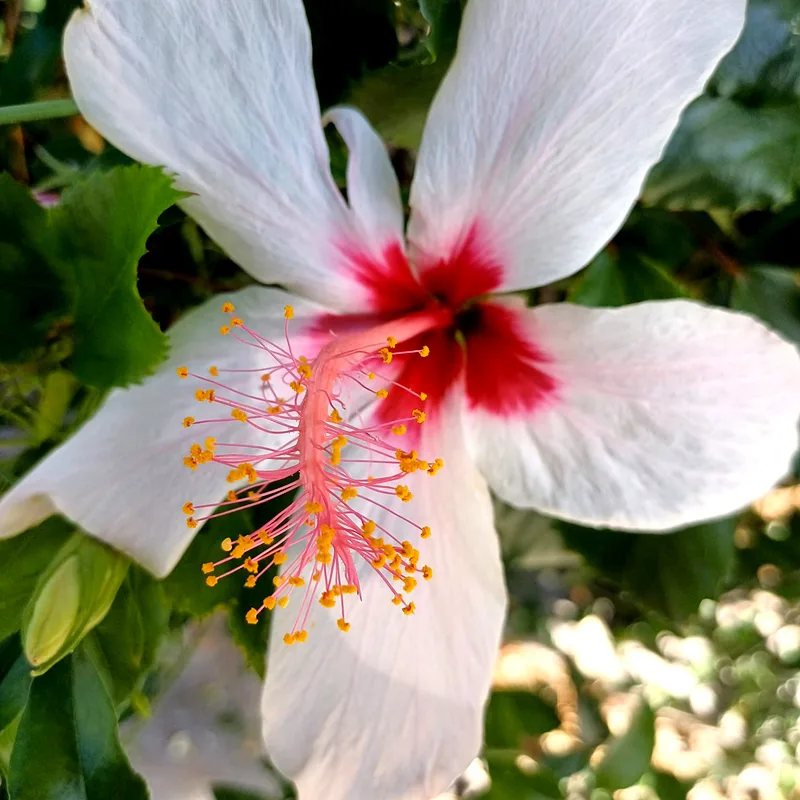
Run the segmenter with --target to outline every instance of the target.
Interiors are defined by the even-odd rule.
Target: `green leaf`
[[[0,542],[0,562],[8,566],[0,572],[0,640],[20,629],[22,614],[36,586],[38,579],[50,563],[54,555],[71,535],[72,529],[67,523],[58,518],[50,518],[40,525],[18,536]]]
[[[419,4],[421,12],[430,26],[430,33],[426,41],[426,45],[434,59],[441,56],[450,57],[455,53],[462,14],[462,5],[461,0],[420,0]]]
[[[41,674],[74,649],[87,633],[105,617],[127,572],[129,562],[126,557],[97,541],[80,533],[75,533],[60,549],[37,582],[35,590],[22,615],[22,635],[25,654],[37,673]]]
[[[41,399],[37,408],[34,430],[31,446],[38,446],[54,436],[61,428],[72,399],[78,387],[74,377],[69,373],[63,370],[55,370],[47,375],[44,381]]]
[[[795,101],[756,108],[745,107],[729,99],[704,96],[693,103],[687,110],[660,163],[655,166],[650,174],[643,197],[647,204],[660,205],[673,210],[703,210],[721,208],[739,212],[767,207],[781,207],[795,199],[800,178],[800,107]]]
[[[647,300],[670,299],[689,296],[688,292],[668,270],[651,260],[631,252],[626,252],[623,256],[615,257],[608,249],[599,254],[571,287],[568,299],[572,302],[591,307],[616,307]]]
[[[390,66],[367,75],[351,89],[346,102],[359,108],[368,118],[377,131],[385,141],[397,147],[412,149],[419,147],[424,126],[431,103],[449,64],[448,59],[440,58],[431,65]]]
[[[86,649],[96,666],[108,676],[113,701],[117,706],[126,701],[139,686],[154,663],[157,649],[168,629],[169,612],[161,585],[140,569],[132,568],[121,587],[106,617],[86,639]]]
[[[640,708],[634,715],[629,728],[621,737],[610,740],[605,755],[595,771],[598,787],[614,790],[625,788],[635,783],[648,771],[655,741],[655,718],[652,710],[647,703],[641,702]]]
[[[674,621],[681,621],[695,614],[701,601],[706,598],[717,598],[735,564],[734,530],[736,518],[730,518],[665,534],[638,534],[606,530],[600,531],[562,522],[558,526],[567,547],[580,553],[605,579],[614,581],[622,588],[631,592],[639,603],[664,615]]]
[[[800,42],[796,30],[799,8],[796,0],[750,0],[747,9],[747,19],[744,31],[734,50],[721,62],[715,74],[712,85],[719,94],[729,97],[736,96],[750,103],[763,102],[772,99],[790,99],[800,95]]]
[[[183,196],[171,186],[171,180],[159,169],[136,165],[117,168],[105,173],[96,172],[64,193],[61,204],[53,211],[52,222],[59,236],[62,257],[71,265],[78,294],[75,312],[75,350],[69,366],[83,382],[101,388],[124,386],[141,381],[166,357],[167,339],[145,309],[136,289],[136,269],[139,259],[146,251],[146,241],[156,228],[159,215]]]
[[[488,794],[482,795],[486,800],[553,800],[563,797],[559,787],[559,779],[547,769],[534,774],[523,773],[516,764],[505,759],[487,757],[491,779],[491,788]]]
[[[237,787],[219,786],[215,785],[213,789],[214,800],[268,800],[266,795],[242,789]]]
[[[62,661],[45,674],[34,679],[27,704],[18,729],[10,766],[8,783],[10,800],[107,800],[112,797],[122,800],[146,800],[148,793],[143,780],[132,771],[119,741],[116,716],[109,696],[94,666],[82,655]]]
[[[52,336],[59,323],[71,314],[73,303],[73,291],[69,274],[60,264],[56,256],[55,242],[47,224],[47,212],[36,202],[27,188],[17,183],[6,173],[0,176],[0,316],[3,320],[3,334],[0,338],[0,361],[17,362],[28,360]]]
[[[558,727],[560,723],[559,717],[552,706],[533,693],[521,690],[493,691],[487,706],[485,718],[485,743],[488,748],[513,749],[522,752],[527,750],[530,741],[545,733]]]
[[[767,266],[746,268],[735,279],[731,302],[731,308],[749,313],[759,318],[774,330],[795,343],[800,344],[800,287],[797,270]]]
[[[21,650],[17,637],[13,637],[0,644],[0,731],[5,730],[17,719],[24,709],[31,684],[30,668]]]

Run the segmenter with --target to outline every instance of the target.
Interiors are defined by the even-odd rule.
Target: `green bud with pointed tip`
[[[83,534],[75,533],[54,556],[50,564],[42,574],[23,614],[22,625],[22,639],[25,656],[34,669],[34,674],[41,674],[75,649],[85,635],[105,617],[127,572],[128,561],[124,556]]]

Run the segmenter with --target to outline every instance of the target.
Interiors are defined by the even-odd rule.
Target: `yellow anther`
[[[189,374],[188,367],[182,366],[177,368],[176,372],[181,379],[187,378]]]
[[[253,558],[248,558],[243,562],[243,566],[246,571],[253,573],[257,573],[259,568],[258,564]]]
[[[392,603],[399,606],[400,605],[404,603],[404,598],[400,595],[395,595],[392,599]]]
[[[238,500],[238,496],[236,492],[233,490],[229,490],[226,495],[226,499],[231,502],[234,502]]]
[[[222,306],[222,311],[225,313],[231,313],[235,310],[235,306],[230,302],[224,302]]]
[[[341,631],[346,632],[350,630],[351,624],[345,621],[344,618],[341,618],[336,621],[338,626]]]
[[[426,565],[422,567],[422,575],[425,580],[432,580],[432,568]]]
[[[271,378],[270,374],[266,373],[265,373],[260,376],[261,381],[264,382],[268,382],[272,379]]]
[[[327,552],[321,553],[316,554],[315,561],[318,563],[328,565],[332,563],[333,557],[331,553]]]
[[[285,596],[280,598],[277,602],[278,606],[282,608],[286,608],[288,606],[290,598],[287,596]]]
[[[302,643],[306,641],[309,633],[305,630],[300,630],[294,634],[295,640],[298,642]]]
[[[213,575],[209,575],[206,579],[206,584],[207,586],[212,587],[216,586],[218,582],[218,578],[217,577]]]
[[[273,562],[277,565],[281,565],[287,561],[288,557],[286,553],[282,551],[279,551],[274,554],[273,558]]]
[[[379,389],[381,390],[376,391],[376,396],[382,399],[384,399],[388,397],[388,390],[384,389]]]
[[[392,559],[396,558],[397,552],[393,545],[389,544],[383,544],[382,547],[383,551],[387,557],[387,558]]]
[[[391,363],[393,358],[393,353],[387,348],[381,348],[378,352],[381,356],[384,363],[387,364]]]
[[[215,566],[213,562],[207,562],[202,565],[202,570],[203,574],[209,574],[214,572]]]
[[[315,570],[312,574],[311,579],[312,581],[317,582],[319,581],[321,576],[321,572],[319,570]]]
[[[401,424],[392,428],[392,433],[399,436],[404,435],[407,431],[406,426]]]
[[[264,608],[271,611],[275,608],[277,600],[273,595],[269,597],[264,599],[263,604]]]
[[[289,385],[292,390],[299,394],[304,392],[305,388],[300,382],[296,381],[292,381]]]
[[[358,586],[351,584],[345,584],[341,588],[343,594],[356,594],[358,590]]]
[[[270,545],[274,542],[274,538],[269,535],[266,530],[262,529],[256,532],[258,536],[260,541],[265,545]]]
[[[419,352],[420,356],[424,358],[428,357],[430,354],[430,348],[426,345],[424,346],[423,346]]]
[[[405,592],[410,593],[417,585],[417,581],[412,577],[406,577],[403,581],[403,588]]]
[[[247,415],[242,409],[236,408],[231,412],[231,417],[239,421],[243,422],[247,420]]]
[[[195,399],[199,402],[206,400],[207,394],[205,390],[201,389],[197,389],[195,392]]]
[[[416,409],[412,411],[412,415],[416,421],[420,424],[424,423],[426,419],[426,413],[420,409]]]
[[[437,458],[429,467],[427,471],[429,475],[433,476],[440,470],[444,467],[444,463],[441,458]]]
[[[331,591],[333,592],[334,596],[338,597],[342,595],[341,589],[341,585],[337,584],[336,584],[332,586]]]
[[[342,422],[342,418],[337,409],[333,409],[329,416],[330,421],[334,423],[338,424]]]
[[[305,583],[304,579],[298,576],[291,576],[289,579],[289,583],[293,586],[298,587],[302,587]]]
[[[190,416],[188,416],[184,418],[183,423],[183,427],[187,428],[192,426],[196,419]]]
[[[221,543],[221,549],[225,552],[230,553],[233,548],[233,544],[231,538],[225,538]]]
[[[255,575],[251,575],[247,577],[244,586],[247,588],[254,588],[256,585],[257,579]]]
[[[391,348],[395,348],[397,345],[397,339],[392,336],[388,336],[387,339],[388,346]]]
[[[204,447],[208,450],[213,452],[215,448],[216,444],[216,439],[213,437],[207,437],[204,442]]]
[[[419,399],[423,402],[427,401],[428,395],[424,392],[420,392],[419,395]]]
[[[183,505],[182,510],[184,514],[188,515],[192,515],[195,510],[193,504],[190,502],[188,502]]]
[[[421,530],[420,536],[422,539],[426,539],[430,537],[431,535],[431,528],[427,526],[423,526]]]
[[[412,601],[411,603],[403,607],[403,613],[407,616],[414,614],[416,609],[415,605]]]
[[[410,542],[406,540],[401,543],[401,551],[405,557],[411,557],[415,551],[414,550],[413,546]]]
[[[363,523],[362,527],[362,531],[365,536],[371,536],[374,532],[376,528],[376,524],[373,520],[368,520]]]
[[[212,366],[209,368],[209,372],[210,376],[214,377],[218,377],[219,373],[218,369],[216,366]]]
[[[316,514],[320,513],[324,510],[322,504],[317,502],[307,502],[305,505],[305,509],[307,513],[312,514]]]
[[[232,550],[231,555],[232,557],[238,559],[242,558],[245,554],[246,550],[243,546],[239,545]]]
[[[273,579],[273,584],[277,587],[278,587],[282,586],[285,582],[285,577],[281,576],[275,576]]]
[[[258,624],[258,612],[256,608],[252,608],[246,613],[245,618],[247,623],[253,625]]]
[[[381,552],[376,558],[371,561],[371,565],[376,569],[381,569],[385,566],[387,561],[386,556]]]
[[[333,608],[336,604],[336,600],[332,592],[328,591],[324,591],[321,596],[319,602],[323,607],[328,608]]]
[[[298,372],[303,378],[310,379],[312,376],[312,367],[307,363],[303,362],[298,365]]]
[[[280,406],[269,406],[267,409],[268,413],[271,414],[276,415],[274,414],[279,414],[283,411],[282,410]]]
[[[198,458],[199,463],[208,463],[213,461],[214,455],[211,450],[207,450],[202,452]]]
[[[183,459],[184,465],[190,469],[194,470],[198,469],[197,468],[198,461],[192,456],[188,456]]]
[[[344,502],[354,499],[358,496],[357,490],[353,487],[345,487],[341,493],[341,497]]]
[[[201,455],[202,449],[199,444],[192,444],[190,448],[190,454],[194,459]]]
[[[294,308],[290,305],[286,305],[284,308],[284,315],[285,319],[290,320],[294,317]]]
[[[286,645],[293,645],[295,641],[294,637],[292,634],[288,633],[284,635],[283,640]]]
[[[224,336],[229,334],[230,332],[230,327],[225,325],[220,328],[220,334]]]
[[[186,521],[186,524],[189,529],[195,529],[198,527],[198,523],[193,517],[189,517]]]
[[[368,374],[368,378],[369,380],[373,380],[376,378],[376,374],[373,372],[369,372]]]
[[[236,317],[231,319],[231,327],[240,327],[243,325],[243,321],[240,317]]]
[[[408,487],[404,485],[398,485],[395,489],[396,496],[400,498],[404,502],[409,502],[413,499],[413,495],[410,491]]]

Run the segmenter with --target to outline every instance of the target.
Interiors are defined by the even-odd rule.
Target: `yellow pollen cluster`
[[[347,502],[352,499],[355,499],[358,495],[357,490],[353,487],[347,487],[342,490],[341,495],[342,501]]]
[[[420,424],[424,423],[426,419],[426,413],[419,409],[415,409],[412,411],[412,415],[416,421]]]
[[[183,427],[186,428],[190,427],[194,424],[195,420],[196,419],[190,416],[188,416],[184,418],[183,423]]]
[[[430,348],[426,345],[420,349],[419,353],[421,357],[425,358],[429,356],[430,354]]]
[[[286,320],[290,320],[294,318],[294,308],[290,305],[286,305],[284,308],[284,317]]]
[[[222,326],[220,329],[220,334],[224,336],[229,334],[230,332],[230,327],[226,325],[227,326]]]
[[[380,399],[384,399],[388,397],[388,390],[385,389],[381,389],[376,392],[376,396],[380,398]]]
[[[333,409],[329,416],[330,421],[336,424],[340,424],[343,420],[337,409]]]
[[[397,339],[392,336],[388,336],[387,339],[388,346],[393,349],[396,348],[397,344]]]
[[[219,371],[217,367],[212,365],[209,369],[209,374],[213,377],[218,377],[219,373]]]
[[[231,313],[235,311],[235,306],[230,302],[225,302],[222,306],[222,311],[225,313]]]
[[[338,466],[341,462],[341,452],[347,443],[347,438],[343,436],[338,436],[332,441],[331,445],[332,451],[330,460],[331,466]]]
[[[241,318],[235,317],[231,319],[231,327],[242,327],[243,325],[243,321]]]
[[[210,402],[214,402],[215,396],[215,390],[212,389],[208,390],[198,389],[195,393],[195,399],[199,402],[207,401]]]
[[[183,505],[182,509],[183,513],[187,515],[191,515],[195,513],[194,505],[190,502],[188,502]]]
[[[401,424],[396,426],[392,427],[392,433],[399,436],[404,435],[407,431],[406,425]]]
[[[188,367],[182,366],[177,368],[176,372],[181,379],[187,378],[189,374]]]
[[[289,385],[292,390],[299,394],[305,392],[305,386],[301,383],[297,381],[292,381]]]
[[[413,499],[413,495],[409,490],[408,486],[402,485],[398,485],[395,489],[395,493],[397,497],[401,499],[402,502],[409,502]]]
[[[430,466],[427,471],[429,475],[433,476],[444,467],[444,463],[441,458],[437,458]]]
[[[231,412],[231,417],[239,421],[246,422],[248,417],[246,413],[242,409],[236,408]]]
[[[393,354],[390,349],[387,347],[379,350],[378,352],[382,359],[385,364],[391,363],[393,359]]]

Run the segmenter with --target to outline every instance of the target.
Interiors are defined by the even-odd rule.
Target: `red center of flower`
[[[450,324],[402,342],[405,349],[431,348],[429,358],[406,361],[396,374],[398,381],[415,392],[425,392],[433,409],[442,402],[452,387],[462,380],[470,408],[501,415],[531,412],[548,402],[556,393],[558,385],[549,368],[550,360],[535,344],[526,328],[525,313],[501,302],[486,299],[486,295],[502,286],[503,268],[482,236],[478,225],[473,225],[468,234],[447,258],[422,260],[416,274],[399,243],[387,246],[380,261],[355,251],[346,250],[349,265],[361,284],[367,289],[373,314],[360,317],[327,315],[320,322],[320,330],[335,331],[375,325],[375,319],[389,319],[418,311],[444,308],[450,311]],[[378,410],[381,419],[407,415],[410,396],[396,393]]]

